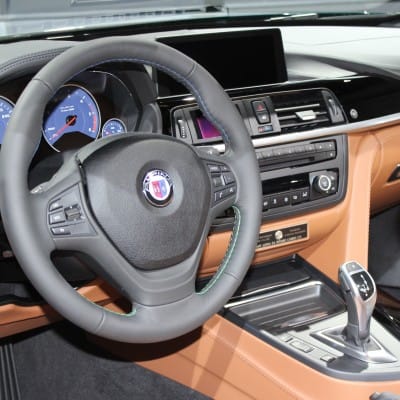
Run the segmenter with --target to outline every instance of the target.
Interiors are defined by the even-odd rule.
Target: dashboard
[[[398,30],[386,28],[341,28],[340,33],[327,27],[313,27],[313,33],[306,27],[283,27],[270,29],[242,28],[206,29],[139,34],[140,38],[159,41],[186,52],[206,66],[211,73],[217,76],[236,106],[246,125],[258,160],[263,191],[263,222],[254,263],[299,253],[306,256],[334,279],[339,259],[350,252],[348,242],[327,261],[321,243],[338,241],[336,233],[351,209],[361,215],[357,223],[368,231],[369,216],[400,202],[398,180],[388,181],[399,161],[395,149],[400,139],[395,128],[400,120],[400,58],[389,49],[400,40]],[[152,68],[117,60],[85,71],[67,81],[49,103],[43,116],[42,135],[32,160],[29,181],[31,189],[50,179],[62,164],[77,149],[93,141],[128,132],[165,134],[176,138],[203,152],[224,153],[225,147],[218,131],[204,116],[188,91],[169,77]],[[76,42],[56,39],[33,42],[37,51],[32,51],[31,41],[0,45],[0,135],[1,139],[14,105],[26,85],[44,64]],[[229,208],[214,221],[200,268],[200,276],[212,274],[223,257],[233,224],[233,212]],[[94,276],[82,271],[83,262],[78,265],[65,267],[74,282],[86,282]],[[5,303],[34,303],[38,300],[29,294],[17,295],[8,293],[2,298]],[[229,185],[222,173],[215,171],[211,177],[219,185],[216,195]],[[10,250],[4,233],[1,239],[2,255],[0,261],[10,262]],[[16,266],[15,262],[0,272],[8,280],[19,281],[22,276],[9,271]],[[367,163],[361,143],[372,139],[374,151]],[[390,44],[379,46],[379,57],[369,58],[365,49],[381,42]],[[365,259],[366,249],[354,246],[361,255],[358,259]]]
[[[281,270],[280,264],[308,263],[314,267],[316,279],[337,282],[338,266],[349,259],[368,265],[371,218],[400,204],[400,57],[400,32],[395,28],[336,26],[288,26],[283,25],[271,28],[251,26],[169,30],[141,33],[118,31],[66,36],[50,35],[47,39],[22,41],[0,45],[0,145],[14,106],[26,86],[43,66],[59,54],[88,37],[126,33],[142,39],[164,43],[193,57],[218,79],[243,119],[258,162],[263,204],[261,225],[252,265],[269,267],[275,283],[285,285],[285,269]],[[90,68],[72,77],[53,95],[44,112],[40,140],[32,157],[29,174],[29,188],[34,191],[50,180],[78,149],[93,142],[113,140],[110,136],[157,134],[171,137],[198,153],[213,157],[224,153],[227,149],[220,132],[203,114],[194,97],[185,86],[152,67],[117,60]],[[234,390],[224,392],[226,398],[235,398],[255,390],[242,376],[252,377],[260,383],[259,399],[267,392],[276,398],[302,398],[306,391],[318,393],[312,398],[321,398],[329,392],[336,398],[345,397],[351,392],[357,398],[367,398],[373,391],[385,389],[374,382],[354,382],[328,378],[288,357],[251,335],[251,331],[225,321],[218,314],[191,338],[161,344],[161,357],[140,358],[143,365],[191,386],[196,384],[188,368],[202,376],[199,384],[207,394],[214,378],[221,393],[230,384]],[[14,256],[1,223],[0,228],[0,337],[6,337],[51,323],[60,317],[32,288]],[[96,274],[95,261],[84,254],[65,250],[52,253],[52,260],[63,277],[86,298],[118,313],[127,311],[120,293],[102,279],[106,274]],[[208,233],[197,273],[198,283],[215,275],[226,256],[234,225],[234,210],[228,207],[214,219]],[[90,215],[90,207],[84,208],[69,189],[50,198],[44,219],[46,228],[63,241],[66,228],[78,227],[82,216]],[[213,163],[207,173],[216,203],[230,190],[236,190],[232,175],[224,164]],[[170,229],[158,232],[172,241],[185,242],[184,230],[172,221]],[[104,184],[108,166],[95,164],[92,171]],[[154,180],[155,188],[171,194],[169,180]],[[101,188],[100,201],[114,195],[106,185]],[[270,378],[273,389],[279,377],[279,391],[266,390],[265,384]],[[260,288],[273,282],[266,280],[251,289],[258,296]],[[114,179],[119,180],[119,165],[116,161]],[[154,241],[154,235],[142,236],[143,241]],[[292,383],[302,390],[289,391]],[[105,214],[113,216],[113,210],[106,207]],[[121,212],[119,221],[129,218]],[[393,383],[393,391],[398,391],[398,383]],[[306,353],[305,347],[294,350]],[[73,239],[79,242],[79,231]],[[318,362],[325,362],[318,353]],[[326,300],[324,293],[318,299]]]

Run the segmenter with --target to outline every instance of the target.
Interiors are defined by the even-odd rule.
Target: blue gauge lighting
[[[5,98],[0,96],[0,144],[2,144],[8,123],[12,113],[14,106],[9,100]]]
[[[114,118],[107,120],[104,124],[102,131],[102,137],[106,137],[112,135],[125,133],[127,132],[125,124],[119,119],[115,118]]]
[[[56,94],[50,102],[46,109],[43,130],[46,141],[54,148],[59,151],[57,144],[63,137],[74,135],[83,135],[93,140],[97,138],[100,128],[100,114],[98,106],[92,95],[85,89],[77,85],[68,84],[62,87]]]

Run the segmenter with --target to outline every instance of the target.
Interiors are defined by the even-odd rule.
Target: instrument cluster
[[[43,140],[39,147],[46,146],[56,152],[77,149],[94,140],[113,135],[122,134],[135,130],[139,117],[139,107],[134,95],[120,78],[112,73],[101,71],[87,71],[78,75],[71,81],[62,86],[48,103],[43,116],[42,133]],[[11,98],[0,95],[0,144],[2,143],[8,122],[14,108],[14,103]]]

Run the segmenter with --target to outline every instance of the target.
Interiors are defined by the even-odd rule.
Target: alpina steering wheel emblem
[[[143,180],[143,192],[148,202],[154,206],[159,207],[164,207],[169,204],[172,198],[173,192],[173,184],[171,179],[167,172],[160,169],[154,169],[147,172]]]

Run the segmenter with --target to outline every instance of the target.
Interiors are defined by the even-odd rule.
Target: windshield
[[[266,20],[284,18],[318,18],[351,15],[378,15],[397,14],[400,10],[400,0],[394,0],[382,1],[366,0],[329,1],[325,0],[314,1],[282,0],[269,1],[213,0],[116,0],[39,0],[32,1],[22,0],[0,0],[0,36],[15,36],[39,33],[49,33],[80,30],[90,27],[104,27],[151,23],[166,21],[177,21],[210,18],[223,18],[243,16],[266,16]]]

